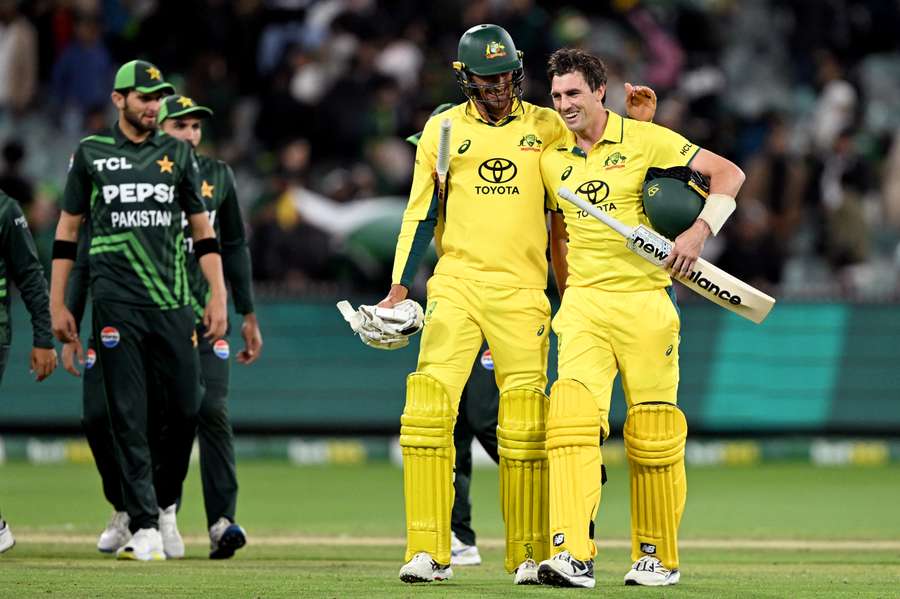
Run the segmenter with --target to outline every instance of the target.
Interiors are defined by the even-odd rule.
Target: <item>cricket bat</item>
[[[437,157],[436,170],[438,178],[439,188],[439,195],[442,200],[445,196],[447,176],[449,171],[451,122],[450,118],[446,118],[441,121]]]
[[[742,317],[759,324],[766,318],[775,303],[775,299],[722,270],[702,258],[698,258],[691,272],[687,275],[671,275],[677,280],[706,299]],[[671,241],[645,226],[630,227],[596,208],[566,188],[561,186],[557,193],[561,197],[610,227],[626,239],[626,245],[633,253],[662,268],[673,246]]]

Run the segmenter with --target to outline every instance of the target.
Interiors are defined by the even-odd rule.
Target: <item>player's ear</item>
[[[606,84],[598,86],[598,88],[593,92],[596,99],[600,102],[604,99],[606,90]]]
[[[111,94],[111,99],[116,108],[120,110],[125,108],[125,96],[118,91],[114,90]]]

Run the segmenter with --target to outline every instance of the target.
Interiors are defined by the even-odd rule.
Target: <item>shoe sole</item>
[[[628,578],[626,574],[625,582],[625,586],[642,586],[653,587],[672,586],[677,584],[680,580],[680,571],[676,570],[666,579],[662,582],[658,583],[654,582],[642,582],[634,578]]]
[[[539,577],[537,578],[531,578],[515,581],[515,584],[519,586],[541,585],[542,583]]]
[[[578,584],[569,579],[558,572],[551,567],[543,565],[538,568],[538,580],[540,584],[549,586],[571,588],[594,588],[594,585]]]
[[[151,553],[149,557],[145,559],[140,558],[133,552],[124,552],[120,554],[117,554],[116,559],[123,561],[141,561],[145,562],[152,561],[166,561],[165,553],[156,553],[158,552]]]
[[[628,580],[624,582],[626,586],[638,586],[653,587],[674,586],[678,582],[666,582],[657,584],[655,583],[643,583],[633,580]]]
[[[235,530],[230,526],[223,534],[216,549],[210,553],[210,559],[228,559],[232,557],[238,549],[242,548],[246,543],[246,537],[244,532],[238,526]]]
[[[450,577],[444,577],[424,578],[418,575],[413,574],[401,574],[399,577],[402,582],[410,584],[423,583],[427,583],[448,580]]]

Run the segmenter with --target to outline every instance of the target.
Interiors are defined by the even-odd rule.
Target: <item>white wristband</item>
[[[736,208],[736,203],[734,198],[725,194],[718,193],[711,194],[706,198],[704,206],[698,216],[708,224],[713,234],[716,236],[726,221]]]

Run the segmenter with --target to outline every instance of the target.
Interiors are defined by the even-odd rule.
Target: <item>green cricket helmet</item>
[[[509,33],[501,27],[493,24],[481,24],[468,29],[460,39],[458,47],[458,58],[453,64],[458,84],[467,98],[483,103],[485,93],[497,93],[502,90],[503,84],[476,84],[471,79],[472,75],[489,76],[512,72],[512,93],[516,99],[521,100],[525,76],[523,66],[523,53],[517,50]]]
[[[433,117],[446,111],[453,107],[455,105],[451,103],[445,103],[441,104],[432,111],[430,117]],[[423,132],[421,131],[406,138],[408,142],[415,146],[417,146]]]
[[[643,208],[654,230],[673,240],[692,225],[703,208],[706,198],[709,194],[709,182],[703,175],[686,166],[666,168],[653,167],[648,169],[643,186]]]

